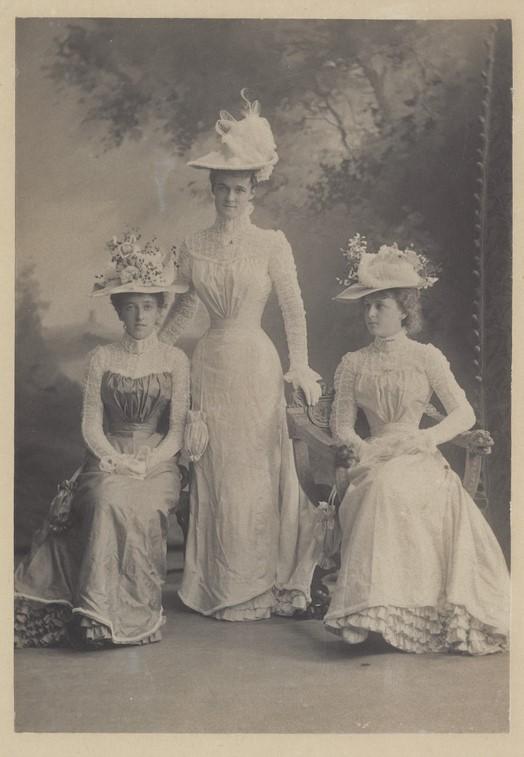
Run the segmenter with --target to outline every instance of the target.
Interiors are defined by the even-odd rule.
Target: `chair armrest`
[[[462,433],[453,438],[450,443],[465,449],[472,455],[490,455],[494,442],[489,431],[482,429],[474,429]],[[424,414],[436,423],[443,420],[446,417],[429,402],[425,409]]]
[[[295,440],[299,440],[305,443],[309,449],[330,465],[334,472],[335,462],[335,451],[334,442],[331,436],[324,430],[314,425],[309,419],[303,408],[299,407],[287,407],[288,428],[290,437]]]
[[[485,456],[490,454],[494,445],[494,441],[490,434],[487,430],[479,429],[475,429],[461,433],[449,442],[467,450],[470,455]]]
[[[326,480],[332,482],[335,476],[335,451],[333,447],[333,441],[328,431],[315,425],[309,416],[308,409],[303,406],[287,406],[288,433],[293,443],[294,456],[297,474],[301,487],[311,502],[317,505],[325,499],[318,484],[318,469],[324,470]],[[315,468],[312,464],[312,455],[315,459]]]

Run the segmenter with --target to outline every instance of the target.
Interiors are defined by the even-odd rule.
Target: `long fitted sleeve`
[[[151,450],[149,461],[151,467],[172,457],[181,449],[187,412],[189,404],[189,359],[180,349],[159,344],[155,334],[146,340],[136,341],[124,336],[123,342],[96,348],[93,353],[89,365],[85,386],[82,425],[82,431],[86,444],[93,454],[104,462],[104,458],[109,458],[115,463],[124,462],[124,457],[111,444],[104,432],[104,410],[101,392],[102,379],[106,371],[136,380],[152,373],[169,373],[171,377],[170,414],[168,432],[156,448]]]
[[[105,369],[104,350],[100,348],[96,348],[91,355],[84,387],[82,418],[82,435],[87,446],[94,455],[100,459],[105,457],[118,455],[104,433],[103,424],[104,411],[101,396],[101,381]]]
[[[162,442],[152,451],[149,462],[151,467],[172,457],[179,452],[182,446],[187,413],[189,408],[189,360],[183,352],[177,349],[173,356],[173,365],[171,373],[172,389],[170,404],[170,411],[169,430]]]
[[[447,417],[431,428],[424,431],[431,439],[436,446],[449,441],[459,434],[471,428],[475,422],[474,412],[464,392],[457,382],[450,368],[449,363],[442,353],[432,345],[426,345],[426,372],[431,387],[445,408]]]
[[[170,344],[175,344],[196,314],[198,307],[198,295],[192,284],[191,261],[191,256],[185,241],[181,246],[179,254],[179,261],[178,280],[182,283],[188,284],[189,288],[187,292],[176,297],[174,302],[170,309],[159,333],[159,337],[160,341]]]
[[[348,353],[341,361],[335,373],[334,380],[335,395],[330,416],[330,428],[333,436],[340,444],[353,445],[360,448],[365,442],[354,430],[357,414],[357,405],[355,397],[356,359],[355,353]]]
[[[270,259],[269,268],[270,277],[275,288],[279,304],[283,317],[288,345],[290,370],[297,370],[308,366],[307,334],[305,313],[295,265],[291,248],[283,233],[279,230],[275,235],[277,244]]]
[[[292,251],[290,245],[282,232],[278,230],[275,234],[277,243],[269,261],[269,274],[275,288],[284,323],[287,340],[289,357],[289,371],[284,375],[285,380],[294,384],[303,386],[309,384],[313,386],[313,402],[318,401],[320,390],[316,382],[322,377],[308,366],[307,330],[305,312]]]

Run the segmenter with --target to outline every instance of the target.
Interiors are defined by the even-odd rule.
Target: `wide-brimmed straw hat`
[[[241,171],[250,171],[255,172],[257,181],[263,181],[269,178],[278,159],[275,143],[269,122],[264,118],[260,116],[260,105],[258,101],[250,102],[247,96],[247,90],[243,89],[240,94],[244,102],[242,119],[238,120],[226,111],[220,111],[220,117],[216,124],[215,128],[221,139],[218,149],[189,162],[188,165],[195,168],[236,172]]]
[[[174,259],[174,247],[167,255],[162,252],[155,239],[141,245],[139,232],[126,232],[120,240],[116,237],[106,244],[111,256],[111,261],[104,273],[96,276],[92,296],[98,296],[122,293],[131,293],[150,294],[162,292],[174,293],[187,291],[188,285],[176,282],[176,269]]]
[[[345,277],[338,282],[350,285],[333,299],[338,300],[356,300],[376,292],[399,288],[411,288],[424,289],[432,286],[438,279],[434,274],[430,261],[424,256],[411,249],[401,250],[396,243],[390,246],[382,245],[376,253],[368,253],[366,239],[357,234],[348,241],[347,247],[343,252],[347,262],[348,270]]]

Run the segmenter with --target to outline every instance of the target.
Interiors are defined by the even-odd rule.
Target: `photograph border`
[[[266,755],[270,750],[288,756],[326,754],[328,750],[338,755],[407,757],[420,755],[493,757],[522,754],[524,750],[524,675],[523,635],[520,631],[524,590],[523,552],[524,526],[520,504],[524,474],[518,462],[523,443],[524,407],[518,387],[523,377],[522,303],[519,298],[524,278],[522,255],[513,254],[512,456],[512,587],[513,591],[511,660],[511,730],[509,734],[259,734],[82,734],[15,733],[13,702],[12,568],[13,564],[13,509],[14,283],[15,225],[14,221],[15,133],[14,97],[16,74],[14,51],[15,18],[27,17],[71,18],[75,17],[168,18],[261,18],[432,19],[511,19],[513,28],[514,72],[514,150],[513,250],[519,250],[523,227],[516,205],[524,168],[520,134],[523,127],[521,83],[524,40],[522,31],[524,11],[517,0],[444,0],[429,2],[418,0],[370,0],[365,4],[351,0],[331,0],[311,2],[252,0],[246,13],[246,4],[236,0],[176,2],[134,0],[58,1],[21,2],[2,2],[0,6],[0,110],[3,114],[0,144],[0,176],[3,203],[0,207],[0,235],[4,245],[3,284],[1,318],[5,333],[0,341],[1,389],[5,407],[0,438],[0,484],[2,488],[2,521],[0,529],[1,580],[0,605],[4,622],[0,654],[0,666],[5,682],[0,695],[0,750],[11,757],[80,757],[113,748],[116,754],[153,756],[173,753],[180,757],[187,755]]]

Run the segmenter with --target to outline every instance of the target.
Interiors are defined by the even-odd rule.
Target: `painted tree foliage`
[[[81,104],[86,138],[96,139],[100,154],[154,134],[155,143],[165,149],[166,158],[174,153],[186,159],[213,144],[213,126],[221,108],[238,115],[239,93],[244,86],[260,101],[275,133],[280,159],[270,183],[259,188],[259,203],[286,232],[293,244],[309,318],[310,342],[314,366],[329,378],[342,352],[360,346],[358,319],[330,300],[337,290],[336,277],[342,270],[340,249],[355,231],[367,235],[371,246],[385,242],[412,243],[441,264],[441,283],[428,295],[426,335],[447,353],[461,382],[474,394],[471,335],[471,305],[475,285],[472,274],[481,113],[488,21],[443,22],[391,21],[124,19],[76,19],[59,27],[55,46],[44,70],[64,96],[75,96]],[[511,43],[509,24],[499,23],[497,33],[507,58]],[[495,352],[495,363],[508,375],[508,347]],[[510,92],[510,62],[497,81],[499,91]],[[507,482],[499,506],[507,513],[508,489]],[[502,315],[498,328],[508,333],[508,320]],[[500,276],[508,282],[510,270],[506,261]],[[507,418],[508,398],[496,418]],[[198,182],[188,188],[198,200]],[[276,329],[277,317],[269,314],[270,327]],[[502,160],[511,161],[506,147]],[[501,342],[499,332],[492,344]]]
[[[102,141],[104,149],[115,149],[126,140],[140,140],[146,130],[155,129],[166,150],[185,155],[209,137],[220,108],[237,112],[240,89],[246,85],[261,102],[277,136],[281,161],[268,188],[261,188],[262,201],[280,217],[298,209],[312,218],[333,211],[344,215],[346,227],[325,268],[332,290],[340,260],[338,248],[356,230],[366,233],[371,243],[395,240],[420,246],[444,264],[445,298],[453,297],[461,321],[470,292],[466,259],[471,250],[474,206],[472,189],[476,170],[484,47],[489,25],[482,22],[267,21],[139,20],[77,21],[57,41],[56,55],[47,71],[59,86],[73,88],[85,107],[85,122],[103,126]],[[456,329],[456,323],[443,323],[439,317],[442,332]]]
[[[79,425],[81,394],[80,387],[61,373],[56,358],[50,351],[43,333],[41,315],[47,305],[41,298],[33,266],[27,266],[18,273],[16,284],[16,373],[15,398],[16,410],[15,433],[15,528],[17,548],[27,547],[33,530],[39,526],[55,493],[58,481],[71,475],[83,454]]]

